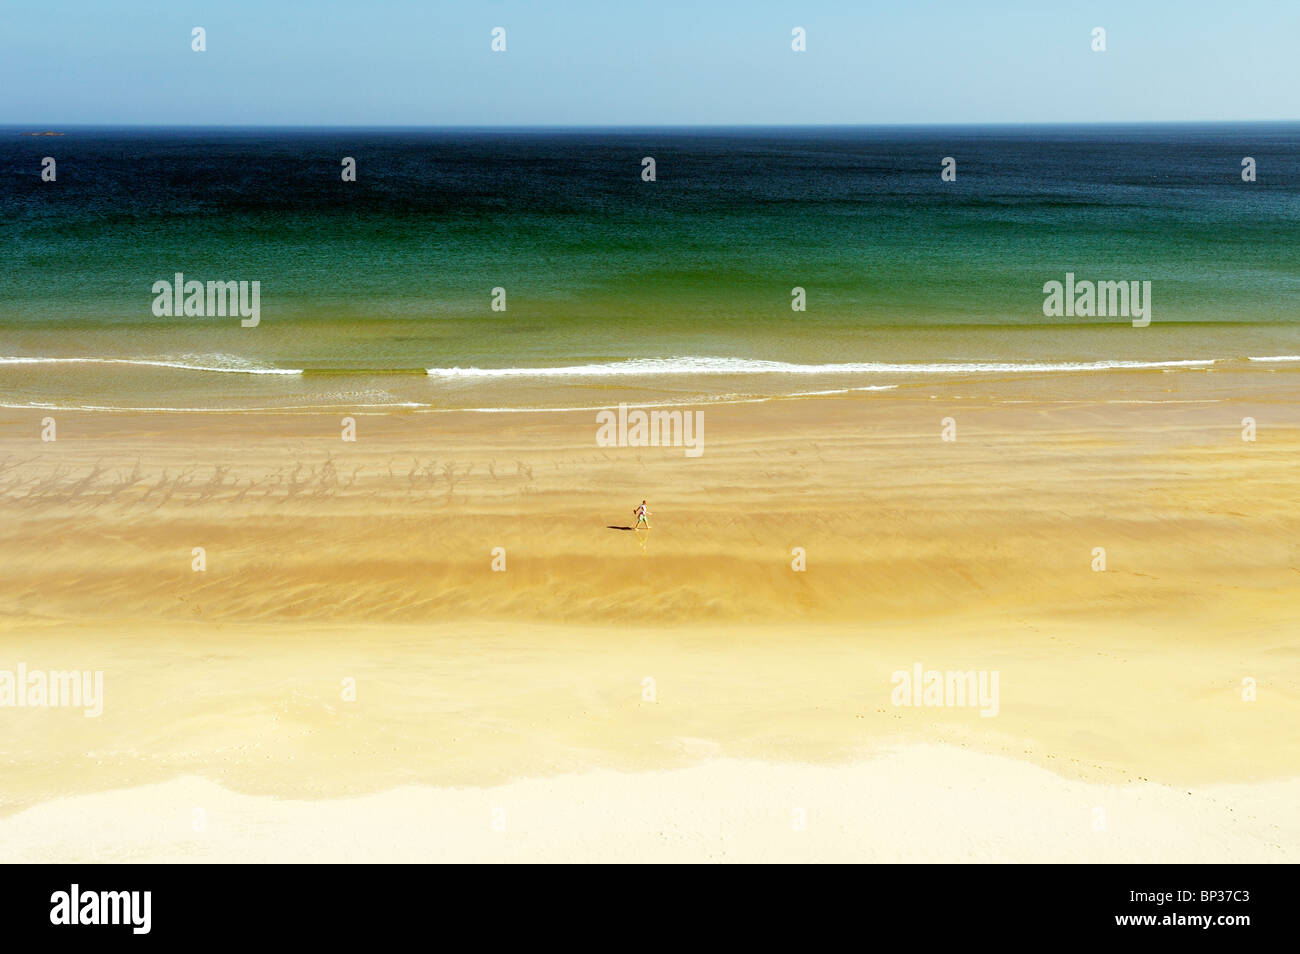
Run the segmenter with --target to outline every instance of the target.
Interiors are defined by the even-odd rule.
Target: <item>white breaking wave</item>
[[[1278,356],[1267,356],[1259,357],[1251,356],[1248,360],[1256,362],[1300,362],[1300,355],[1282,355]]]
[[[970,362],[902,364],[873,362],[830,364],[796,364],[784,362],[750,359],[687,356],[675,358],[637,359],[608,363],[536,368],[428,368],[428,376],[448,379],[655,376],[682,375],[781,374],[825,375],[846,374],[955,374],[978,373],[1032,373],[1127,369],[1145,369],[1210,366],[1215,363],[1214,359],[1156,361],[1109,360],[1086,362]]]
[[[877,362],[802,364],[755,359],[686,356],[551,367],[461,368],[426,368],[427,376],[440,379],[575,378],[734,375],[846,375],[879,374],[890,375],[1000,373],[1038,373],[1136,369],[1155,369],[1212,366],[1214,359],[1152,361],[1110,360],[1083,362],[988,362],[898,363]],[[304,376],[304,369],[277,368],[254,364],[233,355],[216,354],[165,358],[120,358],[0,356],[0,366],[47,365],[120,365],[164,368],[209,373],[286,376]],[[1300,361],[1300,356],[1252,357],[1251,361]],[[372,369],[377,376],[386,373],[384,369]]]
[[[586,412],[618,409],[620,405],[542,406],[442,407],[420,402],[401,402],[362,404],[327,404],[217,407],[157,407],[90,405],[82,404],[60,405],[46,402],[0,403],[0,408],[76,411],[196,413],[257,413],[274,414],[300,411],[315,412],[334,409],[363,409],[367,413],[381,414],[388,409],[407,409],[419,413],[531,413]],[[747,396],[703,397],[697,400],[680,400],[636,403],[629,405],[638,408],[663,408],[760,403],[827,395],[895,390],[898,386],[893,384],[773,395]]]
[[[820,396],[861,392],[867,392],[893,390],[897,389],[898,385],[880,385],[839,388],[813,391],[793,392],[785,397],[801,397]]]
[[[173,359],[57,357],[44,357],[26,356],[10,357],[0,356],[0,365],[44,365],[48,364],[75,365],[124,365],[168,368],[201,372],[278,375],[303,375],[303,369],[283,369],[254,365],[234,356],[219,355],[185,356]]]

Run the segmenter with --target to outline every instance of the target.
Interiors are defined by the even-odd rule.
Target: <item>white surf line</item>
[[[26,404],[0,403],[0,409],[115,412],[206,413],[248,413],[273,414],[291,411],[309,413],[320,411],[368,409],[409,409],[419,413],[549,413],[617,410],[619,405],[568,406],[562,407],[438,407],[432,404],[416,402],[400,402],[377,404],[296,405],[247,407],[193,408],[124,406],[66,405],[33,402]],[[811,396],[820,396],[862,391],[885,391],[898,389],[899,385],[877,385],[864,387],[732,399],[658,402],[623,402],[630,407],[643,408],[691,407],[757,403]],[[383,410],[371,410],[371,414],[380,415]]]
[[[1214,365],[1218,359],[1185,359],[1158,361],[1112,360],[1085,362],[969,362],[904,364],[873,362],[803,365],[761,360],[710,358],[678,358],[674,359],[636,359],[624,362],[532,368],[427,368],[427,376],[444,379],[587,377],[641,377],[664,376],[751,375],[932,374],[1039,373],[1205,367]]]
[[[143,366],[216,373],[283,375],[299,376],[304,373],[303,369],[283,369],[256,367],[216,366],[192,364],[178,361],[169,361],[148,359],[41,357],[26,357],[0,356],[0,365],[78,364],[123,365]]]

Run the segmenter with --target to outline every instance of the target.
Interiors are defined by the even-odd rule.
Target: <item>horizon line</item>
[[[16,129],[45,132],[61,129],[182,129],[343,130],[374,129],[397,130],[602,130],[725,129],[852,129],[1034,127],[1042,128],[1091,127],[1175,126],[1300,124],[1300,118],[1272,119],[1118,120],[1059,121],[1018,120],[1012,121],[790,123],[534,123],[432,124],[297,123],[293,124],[263,123],[101,123],[87,122],[65,123],[27,123],[0,121],[0,129]]]

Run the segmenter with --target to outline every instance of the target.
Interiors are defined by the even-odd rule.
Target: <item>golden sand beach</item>
[[[8,410],[0,417],[0,669],[103,670],[103,715],[64,708],[0,708],[0,860],[570,859],[733,860],[1300,860],[1300,641],[1300,521],[1295,508],[1300,441],[1299,368],[958,378],[894,391],[706,406],[706,449],[597,447],[592,412],[355,414],[357,441],[340,440],[342,414],[128,413]],[[894,705],[893,672],[925,670],[998,672],[998,709]],[[651,532],[626,530],[642,497],[653,512]],[[57,441],[39,439],[44,416],[57,419]]]

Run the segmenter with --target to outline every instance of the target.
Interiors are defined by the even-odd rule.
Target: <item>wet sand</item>
[[[709,860],[816,857],[963,860],[1295,860],[1293,780],[1300,775],[1300,648],[1293,625],[1300,594],[1296,462],[1300,455],[1299,368],[960,379],[895,391],[706,407],[705,449],[597,447],[594,414],[355,413],[357,441],[341,441],[342,415],[89,413],[4,410],[0,422],[0,669],[103,670],[103,715],[56,708],[0,708],[0,840],[6,860],[76,857],[87,818],[113,831],[99,858],[322,858],[307,835],[328,818],[356,840],[349,857],[656,857]],[[873,798],[828,805],[832,841],[771,839],[724,780],[751,788],[773,777],[813,802],[835,785],[868,786]],[[890,677],[919,663],[926,669],[999,672],[997,716],[966,706],[896,707]],[[438,805],[473,814],[505,797],[533,836],[515,851],[493,850],[471,826],[405,841],[359,820],[376,812],[413,831]],[[148,819],[189,817],[196,799],[212,809],[202,845]],[[947,778],[972,811],[953,842]],[[670,851],[625,832],[658,830],[675,804]],[[1123,805],[1102,851],[1092,808]],[[651,533],[620,530],[644,496],[653,512]],[[790,796],[761,802],[785,832]],[[898,842],[882,847],[879,817],[899,820]],[[56,417],[58,440],[39,440],[45,415]],[[1256,419],[1257,440],[1241,440],[1246,416]],[[956,423],[956,441],[941,440],[944,417]]]

